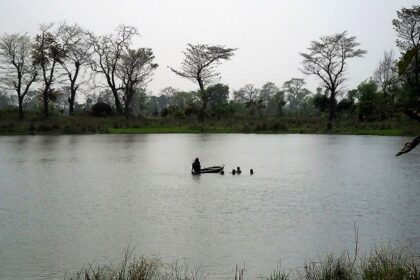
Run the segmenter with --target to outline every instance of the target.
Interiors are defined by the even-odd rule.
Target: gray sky
[[[197,89],[196,84],[177,76],[169,70],[167,66],[179,67],[182,60],[182,52],[188,43],[218,44],[239,48],[235,56],[229,61],[223,63],[219,69],[222,75],[221,82],[229,85],[231,89],[238,89],[249,82],[259,87],[269,80],[280,86],[287,80],[293,77],[304,77],[311,92],[321,83],[313,77],[306,77],[298,70],[302,60],[298,53],[305,51],[311,41],[323,36],[347,30],[350,35],[356,36],[368,53],[365,58],[357,58],[349,63],[347,89],[352,88],[371,76],[385,50],[395,49],[396,36],[393,30],[391,21],[402,6],[409,7],[419,2],[408,0],[218,0],[125,0],[0,0],[0,33],[27,32],[32,35],[36,33],[39,24],[65,20],[70,23],[76,23],[99,34],[112,32],[120,23],[137,26],[142,36],[134,41],[135,47],[152,47],[159,66],[148,88],[156,94],[164,87],[169,86],[185,90]]]

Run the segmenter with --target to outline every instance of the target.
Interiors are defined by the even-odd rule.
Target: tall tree
[[[31,39],[28,35],[16,33],[17,34],[5,34],[0,37],[0,58],[2,62],[0,69],[2,76],[0,83],[4,84],[7,89],[16,91],[18,98],[18,105],[19,111],[18,115],[19,119],[24,119],[23,106],[23,101],[31,86],[36,80],[38,73],[36,68],[32,62],[31,52],[32,46]]]
[[[124,106],[124,113],[128,119],[130,112],[130,107],[132,99],[137,90],[144,87],[150,80],[152,73],[158,66],[157,64],[153,62],[155,58],[151,49],[145,48],[141,48],[137,50],[131,49],[127,49],[122,53],[120,62],[119,62],[116,75],[119,77],[122,82],[122,87]]]
[[[403,105],[403,109],[402,111],[415,120],[420,121],[420,6],[415,5],[410,8],[402,8],[401,11],[397,11],[397,18],[393,20],[394,29],[397,33],[398,38],[396,41],[397,46],[401,49],[403,55],[398,63],[399,75],[405,77],[410,95],[407,102]],[[420,142],[420,135],[411,141],[407,143],[401,151],[396,156],[409,152],[417,146]]]
[[[33,63],[39,66],[41,70],[43,83],[42,94],[44,114],[45,119],[49,116],[49,102],[54,99],[55,91],[54,93],[53,84],[55,80],[56,69],[57,65],[63,61],[65,57],[65,53],[57,38],[57,33],[52,30],[54,23],[40,26],[40,33],[36,37],[34,45],[33,43],[32,51]]]
[[[346,30],[344,32],[328,36],[321,37],[318,41],[312,41],[307,53],[301,53],[301,55],[304,59],[302,72],[308,75],[315,75],[320,78],[325,88],[329,90],[329,127],[331,127],[332,123],[336,116],[336,99],[337,93],[340,87],[346,79],[345,74],[347,60],[354,57],[363,57],[367,50],[356,48],[361,44],[356,41],[356,36],[348,36]]]
[[[91,50],[92,46],[89,41],[89,33],[77,24],[71,25],[64,23],[59,26],[59,41],[63,48],[66,57],[59,62],[64,70],[70,84],[69,89],[70,95],[67,100],[69,104],[69,114],[74,115],[74,104],[77,91],[81,84],[80,80],[81,68],[89,63],[92,54]]]
[[[110,34],[101,36],[96,36],[91,33],[91,42],[95,56],[91,61],[91,66],[94,72],[98,74],[102,74],[104,77],[108,86],[112,92],[114,97],[116,110],[121,114],[125,113],[120,98],[120,92],[123,90],[121,81],[117,77],[118,66],[125,50],[130,46],[132,38],[138,34],[137,28],[130,26],[120,25],[114,34]]]
[[[182,52],[185,56],[181,66],[181,70],[177,70],[171,67],[170,68],[174,73],[182,77],[198,83],[200,89],[199,94],[202,104],[202,109],[206,109],[208,104],[209,96],[205,89],[209,85],[219,80],[220,78],[220,73],[216,72],[216,66],[221,63],[222,60],[229,60],[237,49],[229,48],[222,46],[212,46],[201,44],[196,45],[188,44],[186,51]]]
[[[408,82],[416,87],[417,92],[418,92],[420,96],[420,6],[412,6],[412,8],[402,8],[401,11],[397,11],[397,18],[392,21],[394,28],[397,33],[398,38],[396,41],[397,46],[400,48],[403,53],[410,54],[411,52],[411,57],[412,69],[411,73],[413,77],[411,79],[411,75],[408,76]]]

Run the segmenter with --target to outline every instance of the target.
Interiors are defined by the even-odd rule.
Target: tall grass
[[[352,257],[347,252],[337,257],[331,254],[317,261],[311,260],[305,262],[303,269],[287,272],[278,265],[269,276],[258,278],[265,280],[420,280],[419,260],[417,256],[408,250],[387,248],[373,249],[368,256],[360,257],[356,255]],[[114,265],[104,265],[100,266],[90,265],[71,275],[65,277],[65,279],[74,280],[199,280],[210,279],[204,271],[201,265],[192,264],[187,261],[176,261],[169,264],[164,264],[158,257],[136,257],[132,256],[133,251],[127,249],[121,263]],[[237,265],[233,275],[226,275],[226,279],[242,280],[246,279],[246,272],[245,268],[239,269]]]
[[[147,256],[137,257],[133,256],[133,250],[126,249],[122,263],[115,265],[104,265],[100,266],[90,264],[74,274],[66,276],[65,279],[72,280],[199,280],[206,279],[204,271],[202,269],[201,265],[191,264],[187,261],[181,262],[175,261],[169,264],[165,264],[157,257],[145,257]]]

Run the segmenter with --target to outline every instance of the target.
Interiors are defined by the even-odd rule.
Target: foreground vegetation
[[[373,250],[370,255],[363,257],[357,257],[357,250],[352,258],[349,253],[344,254],[338,257],[333,255],[329,255],[322,259],[317,261],[307,261],[304,265],[303,269],[299,271],[285,271],[279,266],[275,268],[274,272],[267,276],[260,278],[267,280],[293,280],[291,279],[311,280],[416,280],[420,279],[420,266],[418,257],[406,250],[398,250],[388,248]],[[170,264],[164,264],[158,257],[132,257],[133,251],[126,250],[125,256],[120,264],[99,266],[90,265],[82,269],[78,272],[72,275],[67,276],[66,279],[77,280],[99,279],[108,280],[114,279],[123,280],[152,280],[156,279],[163,280],[191,280],[208,279],[208,274],[204,271],[200,265],[191,265],[186,262],[174,262]],[[236,266],[236,271],[226,278],[231,279],[240,280],[246,278],[246,269],[239,269]]]
[[[418,122],[412,121],[402,115],[401,117],[379,121],[364,122],[350,118],[344,118],[337,121],[335,126],[330,130],[326,129],[326,120],[322,118],[312,117],[297,119],[292,117],[274,118],[251,118],[243,117],[219,119],[214,119],[202,122],[195,118],[132,118],[128,120],[121,116],[107,117],[108,118],[95,117],[85,114],[70,116],[54,115],[45,121],[40,114],[33,113],[28,115],[26,120],[17,120],[13,111],[0,111],[0,134],[7,135],[19,135],[58,134],[136,134],[159,133],[305,133],[320,134],[324,133],[341,134],[371,135],[408,136],[420,134],[420,126]]]

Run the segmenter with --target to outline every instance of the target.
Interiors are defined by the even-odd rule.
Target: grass
[[[288,273],[279,266],[268,276],[259,278],[266,280],[420,280],[420,271],[419,261],[413,254],[406,250],[387,248],[373,250],[367,257],[359,257],[355,255],[352,257],[347,253],[340,256],[328,255],[322,259],[316,261],[310,260],[306,262],[303,269],[298,271],[288,272]],[[66,277],[66,279],[73,280],[88,280],[92,279],[103,280],[195,280],[207,279],[207,275],[202,269],[201,265],[191,265],[187,262],[175,262],[168,264],[164,264],[159,258],[153,257],[132,257],[132,251],[127,249],[123,260],[120,264],[114,265],[96,266],[90,265],[71,275]],[[231,279],[240,280],[245,279],[246,269],[239,269],[237,265],[234,275],[227,275],[225,279]]]
[[[353,119],[336,119],[332,130],[326,130],[327,121],[323,118],[314,117],[299,119],[285,117],[279,118],[258,118],[236,117],[221,119],[214,118],[201,122],[194,117],[177,119],[173,118],[132,118],[128,120],[121,116],[102,118],[94,117],[84,114],[73,116],[52,115],[49,119],[43,119],[41,114],[27,111],[25,120],[20,121],[16,119],[16,113],[12,111],[0,111],[0,135],[51,134],[137,134],[160,133],[249,133],[272,134],[290,133],[295,134],[342,134],[365,135],[411,136],[420,134],[420,124],[404,117],[382,121],[370,122],[363,122]]]

